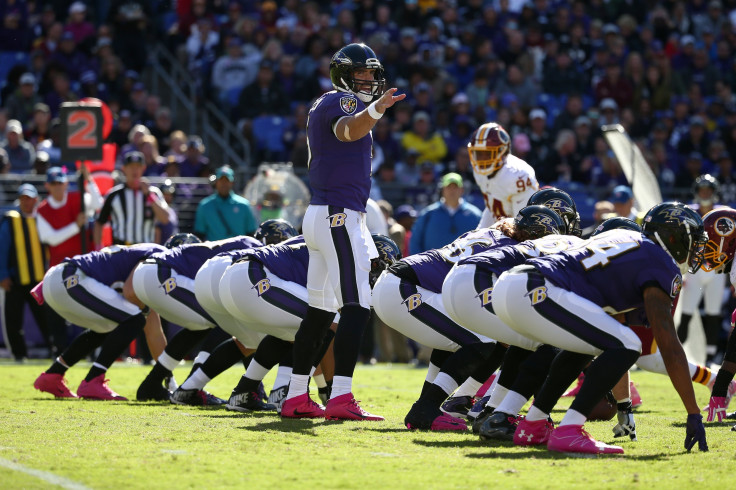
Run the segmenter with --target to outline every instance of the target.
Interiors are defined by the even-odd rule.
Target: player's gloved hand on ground
[[[702,415],[698,414],[689,414],[687,418],[686,431],[685,447],[689,453],[697,441],[700,451],[708,451],[708,447],[706,439],[705,428],[702,419]]]
[[[629,436],[632,441],[637,441],[635,421],[632,410],[628,409],[629,410],[621,410],[617,411],[618,424],[612,429],[615,437]]]
[[[711,422],[717,419],[717,422],[720,422],[726,418],[726,413],[727,401],[725,397],[711,397],[707,409],[707,416],[706,421]]]

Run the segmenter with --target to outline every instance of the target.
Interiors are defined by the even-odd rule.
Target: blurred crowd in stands
[[[330,57],[345,44],[364,41],[376,51],[385,69],[389,87],[396,86],[409,97],[375,125],[372,198],[378,201],[390,228],[401,235],[402,248],[408,251],[412,224],[420,209],[434,203],[443,184],[461,182],[468,191],[474,181],[466,145],[475,128],[486,121],[498,121],[512,136],[512,153],[533,165],[540,183],[583,190],[589,202],[578,204],[585,225],[609,212],[630,215],[633,199],[622,170],[599,130],[602,125],[621,124],[638,144],[667,197],[689,198],[696,177],[707,172],[718,178],[721,203],[736,204],[736,1],[602,0],[346,0],[342,1],[264,0],[5,0],[0,6],[0,173],[45,175],[49,167],[64,166],[75,172],[74,162],[61,161],[59,105],[87,97],[101,98],[113,112],[114,126],[107,142],[115,144],[117,166],[143,158],[146,176],[179,177],[213,177],[216,193],[231,197],[234,173],[209,160],[202,137],[182,132],[175,115],[145,81],[151,46],[159,42],[174,54],[194,80],[198,107],[208,100],[219,106],[249,141],[253,168],[263,161],[291,161],[303,177],[308,157],[305,130],[310,103],[332,88],[329,73]],[[175,187],[167,183],[162,193],[170,205]],[[466,192],[466,198],[482,208],[480,195]]]
[[[127,151],[137,149],[145,153],[148,175],[195,176],[212,174],[201,139],[177,131],[171,113],[143,83],[148,44],[162,42],[181,58],[199,88],[198,96],[218,103],[252,142],[254,162],[286,160],[305,168],[308,153],[304,133],[308,108],[315,98],[332,88],[328,69],[331,55],[347,42],[364,41],[378,53],[390,84],[410,95],[374,130],[376,194],[399,206],[403,192],[395,189],[433,181],[451,170],[469,178],[471,171],[465,146],[470,134],[482,122],[496,120],[512,135],[512,152],[534,166],[541,183],[580,183],[600,190],[598,197],[606,197],[616,185],[626,183],[618,163],[601,137],[600,125],[621,123],[639,144],[666,194],[673,188],[688,188],[697,176],[708,172],[719,178],[722,202],[736,202],[733,159],[736,155],[736,57],[736,1],[687,1],[423,0],[301,1],[200,0],[158,1],[130,0],[96,1],[7,1],[1,7],[0,45],[4,52],[25,52],[24,62],[14,66],[3,63],[0,120],[3,171],[31,172],[39,159],[58,163],[56,119],[60,103],[90,96],[105,100],[117,118],[111,140],[120,147],[119,162]]]

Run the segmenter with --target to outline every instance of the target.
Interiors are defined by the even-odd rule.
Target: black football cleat
[[[469,396],[461,396],[457,397],[450,397],[441,405],[441,411],[453,417],[460,418],[467,418],[469,412],[473,407],[473,399]]]
[[[261,411],[276,411],[276,405],[263,402],[263,399],[258,392],[247,392],[243,393],[233,393],[229,399],[226,405],[227,410],[242,412]]]
[[[170,398],[170,402],[173,404],[195,406],[218,406],[225,405],[227,402],[203,390],[194,389],[185,390],[180,387],[173,392]]]
[[[488,417],[481,425],[479,429],[479,435],[481,440],[496,440],[513,441],[514,434],[518,423],[518,417],[501,412],[495,412]]]
[[[137,401],[169,401],[172,393],[170,391],[160,384],[150,383],[144,380],[138,388],[136,396]]]
[[[494,407],[486,406],[478,415],[478,416],[473,419],[472,426],[472,432],[475,434],[479,434],[480,428],[483,424],[493,413],[495,409]]]
[[[413,405],[409,412],[406,416],[404,422],[407,428],[411,430],[450,431],[463,431],[467,430],[467,426],[464,420],[442,412],[440,409],[419,398]]]

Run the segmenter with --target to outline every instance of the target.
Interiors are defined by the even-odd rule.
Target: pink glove
[[[727,399],[724,397],[711,397],[707,409],[708,414],[706,420],[708,422],[713,422],[717,417],[717,422],[721,422],[726,416],[726,409],[728,405]]]
[[[39,305],[43,305],[44,301],[42,286],[43,284],[43,280],[37,284],[31,291],[31,294],[36,301]]]
[[[733,328],[736,323],[736,309],[733,310],[731,317],[731,325]]]

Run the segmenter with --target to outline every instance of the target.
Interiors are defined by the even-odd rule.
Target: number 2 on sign
[[[532,182],[531,182],[530,178],[527,177],[525,181],[524,178],[519,178],[516,183],[517,188],[518,192],[522,192],[526,191],[526,189],[533,186]]]
[[[97,122],[94,114],[86,111],[75,111],[70,113],[67,119],[67,124],[69,128],[68,141],[68,146],[75,149],[86,148],[94,148],[97,146],[96,129]]]

